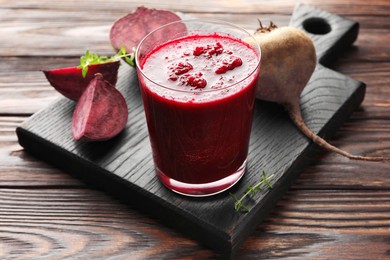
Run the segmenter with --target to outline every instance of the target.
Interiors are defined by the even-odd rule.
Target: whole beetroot
[[[110,139],[117,135],[125,128],[128,117],[128,108],[125,100],[122,94],[112,85],[108,81],[104,80],[102,74],[96,74],[94,78],[91,81],[78,101],[72,117],[72,132],[75,139],[85,141],[102,141]]]
[[[369,161],[388,161],[390,158],[382,157],[373,157],[353,155],[332,145],[311,131],[303,120],[300,105],[300,96],[316,67],[316,54],[314,44],[308,35],[299,29],[291,27],[278,27],[271,22],[270,27],[263,27],[260,21],[260,27],[254,35],[257,42],[260,45],[262,53],[261,61],[262,63],[256,93],[256,97],[262,100],[279,103],[285,107],[291,119],[301,132],[321,147],[344,156],[350,159]],[[253,44],[250,38],[246,39],[249,44]]]

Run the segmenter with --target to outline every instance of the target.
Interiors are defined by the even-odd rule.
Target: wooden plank
[[[118,18],[124,15],[140,5],[146,5],[141,2],[118,1],[114,2],[99,1],[93,2],[93,14],[91,14],[91,3],[87,1],[72,2],[28,1],[18,0],[11,3],[6,2],[0,6],[0,33],[8,36],[0,39],[0,55],[4,56],[25,55],[55,55],[60,56],[67,55],[80,56],[86,48],[106,54],[113,53],[108,38],[108,31],[112,23]],[[281,26],[287,25],[295,3],[291,1],[274,2],[266,3],[231,1],[212,1],[209,6],[201,2],[186,5],[181,2],[177,5],[173,2],[165,3],[158,1],[152,1],[146,6],[171,10],[185,13],[195,17],[215,18],[226,19],[249,30],[254,30],[257,26],[257,17],[266,22],[272,20]],[[349,15],[353,19],[362,24],[362,28],[369,28],[367,40],[361,44],[377,55],[390,52],[381,52],[375,51],[378,45],[384,45],[388,40],[389,34],[387,33],[390,21],[386,19],[390,11],[390,6],[389,2],[370,4],[360,0],[353,4],[355,8],[350,8],[349,4],[341,4],[337,1],[312,3],[323,9],[343,15]],[[364,16],[368,12],[377,14],[375,18]],[[58,42],[67,47],[59,49]],[[381,35],[381,37],[368,37],[372,34]],[[229,16],[226,15],[226,10],[230,10]],[[18,47],[15,50],[15,42]],[[365,34],[364,30],[361,35]]]
[[[240,253],[254,257],[259,256],[264,259],[279,258],[318,259],[358,259],[362,258],[379,259],[387,259],[389,252],[389,214],[390,210],[387,197],[388,191],[318,191],[300,191],[291,191],[278,203],[277,207],[265,221],[265,225],[258,228],[253,236],[243,244]]]
[[[220,256],[169,228],[162,226],[154,219],[137,211],[99,191],[80,189],[28,189],[1,189],[0,194],[0,227],[2,250],[0,250],[0,258],[42,258],[59,259],[68,258],[72,259],[89,258],[126,258],[130,255],[137,259],[168,259],[177,258],[192,259],[200,256],[207,259],[216,258]],[[375,259],[385,259],[388,255],[390,234],[386,230],[390,229],[390,191],[338,191],[298,190],[288,192],[277,204],[273,211],[242,246],[239,251],[239,259],[266,259],[292,257],[303,259],[309,258],[333,259],[335,252],[344,259],[358,259],[368,257]]]
[[[18,142],[15,130],[27,117],[9,116],[0,116],[0,188],[9,187],[46,187],[50,186],[57,187],[63,186],[66,187],[84,187],[85,185],[76,179],[64,174],[64,172],[44,162],[40,161],[28,154],[24,152],[22,147],[18,143]]]
[[[38,0],[30,1],[16,0],[10,1],[2,0],[2,8],[19,9],[44,9],[52,11],[55,10],[66,10],[70,11],[85,10],[94,10],[94,12],[106,12],[106,10],[112,10],[112,12],[120,12],[125,13],[137,6],[143,6],[159,8],[185,12],[193,11],[205,13],[210,12],[218,13],[220,12],[227,13],[229,10],[231,14],[240,12],[251,13],[255,12],[262,13],[282,13],[289,14],[293,11],[294,6],[301,1],[266,1],[260,2],[257,0],[218,0],[210,1],[206,4],[203,2],[185,2],[178,0],[172,0],[168,2],[163,2],[158,0],[140,1],[115,0],[108,2],[104,0],[91,1],[64,1],[62,2],[46,0],[42,1]],[[388,16],[389,12],[389,2],[386,0],[381,0],[369,3],[363,0],[359,0],[353,1],[353,5],[348,2],[342,2],[335,0],[326,1],[314,0],[306,1],[307,3],[330,12],[336,12],[342,15],[359,14],[357,15],[371,14]]]

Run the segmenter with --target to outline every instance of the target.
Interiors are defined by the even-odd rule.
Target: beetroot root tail
[[[302,117],[301,110],[299,105],[289,104],[284,105],[288,112],[291,119],[301,132],[305,135],[315,143],[321,147],[329,151],[334,152],[353,160],[370,161],[380,162],[383,161],[390,161],[390,158],[386,157],[376,157],[356,155],[351,154],[348,152],[334,146],[330,144],[325,140],[314,133],[310,130],[304,121]]]

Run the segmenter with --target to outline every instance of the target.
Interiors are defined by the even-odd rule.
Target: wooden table
[[[251,30],[256,29],[258,17],[268,24],[269,19],[282,26],[287,24],[297,1],[224,1],[220,0],[198,1],[120,1],[68,1],[0,0],[0,258],[59,259],[65,258],[164,259],[218,258],[218,253],[161,224],[158,219],[147,215],[45,163],[24,152],[16,137],[15,128],[32,114],[59,97],[39,70],[77,65],[79,56],[87,49],[105,55],[113,54],[108,37],[109,28],[114,21],[140,5],[182,12],[195,17],[217,18],[230,21]],[[325,151],[314,157],[291,188],[276,205],[271,213],[242,246],[237,259],[275,259],[285,258],[310,259],[390,259],[390,164],[352,161]],[[354,46],[344,53],[332,68],[367,84],[366,98],[362,104],[343,125],[330,141],[335,145],[355,154],[390,156],[390,18],[390,2],[385,0],[370,1],[308,0],[303,2],[360,22],[361,28],[359,37]]]

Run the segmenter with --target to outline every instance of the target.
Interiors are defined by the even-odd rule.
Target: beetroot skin
[[[278,27],[271,22],[269,27],[265,27],[260,23],[260,27],[256,32],[254,36],[257,43],[261,46],[262,54],[261,59],[262,63],[256,93],[256,97],[262,100],[279,103],[285,107],[291,119],[302,133],[312,140],[316,144],[323,148],[354,160],[375,161],[389,161],[390,158],[382,157],[374,157],[359,155],[354,155],[330,144],[325,140],[310,130],[304,121],[301,113],[300,98],[302,92],[314,72],[317,63],[316,56],[315,47],[310,37],[303,31],[297,28],[289,27]],[[254,44],[253,40],[248,38],[248,43]]]
[[[116,21],[112,26],[110,32],[110,40],[112,45],[116,51],[120,50],[123,45],[128,53],[131,53],[138,45],[143,38],[151,31],[163,25],[173,22],[181,20],[181,18],[171,11],[165,10],[150,9],[143,7],[138,7],[137,9]],[[176,34],[178,32],[186,31],[186,27],[179,25],[169,33],[165,35],[160,35],[157,37],[165,37]]]
[[[94,77],[96,73],[100,73],[109,84],[115,85],[117,81],[117,77],[120,61],[109,62],[100,64],[89,65],[87,74],[85,78],[82,75],[82,69],[75,67],[70,67],[43,71],[47,79],[52,86],[59,92],[66,97],[75,101],[79,99],[90,82]]]
[[[75,139],[85,141],[102,141],[110,139],[117,135],[125,128],[128,117],[128,108],[125,100],[121,93],[112,85],[108,81],[104,80],[102,74],[96,74],[89,84],[79,100],[74,111],[72,121],[72,132]]]

